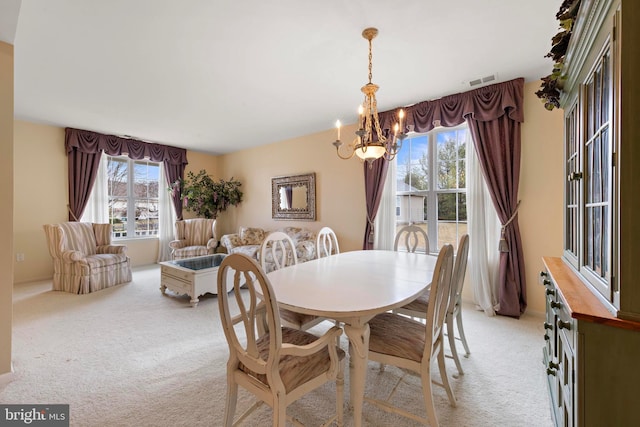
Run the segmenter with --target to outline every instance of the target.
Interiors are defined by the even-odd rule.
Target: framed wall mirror
[[[301,220],[316,220],[315,191],[315,173],[276,177],[272,178],[272,219],[278,219]]]

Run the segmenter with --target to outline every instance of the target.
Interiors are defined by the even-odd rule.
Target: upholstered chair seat
[[[286,392],[288,393],[314,378],[318,377],[331,368],[331,361],[328,349],[325,348],[308,356],[281,356],[278,366],[278,370]],[[288,344],[299,346],[307,345],[317,341],[318,337],[310,333],[292,328],[282,327],[282,342]],[[267,333],[257,340],[257,346],[261,359],[267,360],[269,353],[270,335]],[[265,374],[256,374],[241,363],[240,362],[239,367],[245,373],[254,377],[267,386],[269,383]],[[341,349],[337,347],[338,360],[343,360],[345,357],[345,352]]]

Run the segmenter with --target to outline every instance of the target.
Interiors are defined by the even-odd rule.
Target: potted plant
[[[236,206],[242,201],[243,192],[240,189],[241,183],[235,179],[214,181],[211,177],[205,170],[201,170],[197,175],[189,171],[185,180],[178,180],[172,184],[169,190],[174,194],[178,192],[183,203],[183,207],[186,211],[194,213],[199,217],[216,219],[218,214],[226,210],[229,205]]]

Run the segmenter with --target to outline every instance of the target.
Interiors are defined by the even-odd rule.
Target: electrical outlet
[[[25,259],[25,254],[23,253],[17,253],[16,256],[16,260],[19,262],[23,262]]]

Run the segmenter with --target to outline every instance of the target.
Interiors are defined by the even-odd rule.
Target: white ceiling
[[[344,123],[355,123],[358,105],[362,102],[360,87],[368,81],[368,45],[360,32],[370,25],[381,31],[373,43],[373,82],[379,85],[378,106],[381,111],[472,89],[467,81],[497,73],[499,82],[523,76],[529,82],[551,73],[552,61],[545,57],[558,26],[555,16],[562,0],[325,0],[315,1],[293,0],[21,0],[1,0],[0,13],[20,7],[15,35],[15,115],[17,119],[132,137],[214,154],[230,152],[329,129],[338,118]],[[11,22],[0,21],[0,31],[11,33]]]

